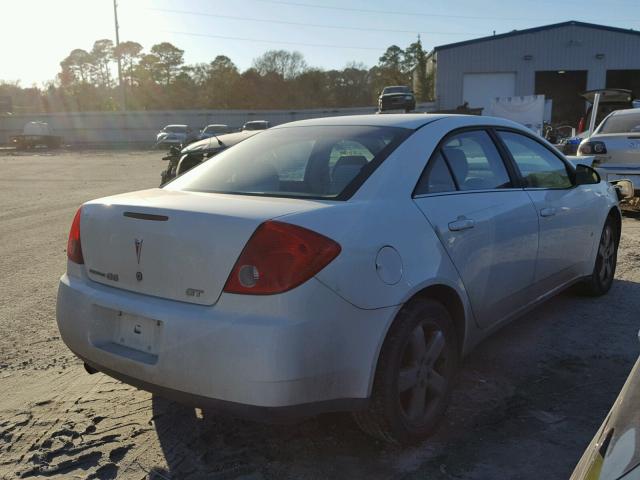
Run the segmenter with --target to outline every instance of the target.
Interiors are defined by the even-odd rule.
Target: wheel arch
[[[406,303],[408,303],[416,299],[428,299],[437,301],[443,304],[451,316],[453,323],[453,327],[456,335],[458,350],[460,356],[464,350],[464,345],[467,328],[467,317],[463,301],[457,291],[453,288],[447,285],[441,284],[434,284],[426,287],[414,294]]]
[[[607,216],[607,220],[611,219],[614,223],[617,244],[619,244],[621,237],[622,222],[622,218],[620,210],[616,207],[612,207],[609,212]]]
[[[435,283],[424,286],[411,294],[402,303],[397,310],[392,321],[390,322],[382,339],[379,345],[370,378],[369,389],[369,393],[372,391],[374,379],[377,371],[384,346],[389,336],[397,322],[400,313],[405,306],[417,299],[428,299],[440,302],[447,310],[451,316],[456,337],[459,356],[463,357],[473,343],[467,345],[467,334],[474,335],[472,330],[474,329],[473,316],[468,306],[465,302],[464,293],[459,291],[454,287],[445,283]]]

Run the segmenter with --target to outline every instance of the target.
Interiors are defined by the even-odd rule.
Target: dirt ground
[[[403,449],[385,447],[360,433],[347,414],[324,415],[296,425],[272,426],[242,421],[180,406],[118,382],[102,374],[89,375],[61,342],[54,319],[57,282],[66,265],[65,247],[69,225],[77,207],[86,200],[110,194],[157,186],[163,163],[158,152],[68,152],[13,155],[0,152],[0,478],[28,478],[237,479],[503,479],[566,479],[614,400],[640,350],[636,334],[640,326],[640,219],[625,217],[617,280],[607,297],[596,299],[583,298],[567,291],[488,339],[465,360],[451,407],[439,433],[421,445]]]

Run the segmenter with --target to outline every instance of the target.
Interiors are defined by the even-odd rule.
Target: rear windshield
[[[387,87],[383,89],[383,94],[394,93],[409,93],[410,91],[408,87],[402,86],[398,86],[396,87]]]
[[[618,133],[640,133],[640,109],[637,113],[633,113],[620,115],[612,115],[604,120],[597,133],[609,134]]]
[[[346,199],[358,188],[384,158],[411,133],[409,129],[390,127],[354,126],[316,126],[312,127],[290,127],[266,130],[223,152],[186,173],[167,185],[166,189],[206,192],[304,198]]]

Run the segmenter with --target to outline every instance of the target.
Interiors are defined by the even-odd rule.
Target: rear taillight
[[[233,269],[223,290],[228,293],[263,295],[275,294],[287,291],[303,283],[315,275],[334,259],[341,251],[340,245],[327,237],[302,227],[275,221],[267,221],[258,227],[244,248]]]
[[[606,154],[607,150],[605,144],[600,141],[588,141],[584,142],[580,145],[578,150],[580,154],[587,155],[602,154]]]
[[[80,228],[81,208],[79,208],[73,220],[69,235],[67,247],[67,255],[69,260],[78,264],[84,264],[84,262],[81,245],[80,232]]]

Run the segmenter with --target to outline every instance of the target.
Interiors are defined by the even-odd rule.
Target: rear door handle
[[[450,231],[461,231],[473,228],[475,224],[474,220],[463,217],[458,217],[458,219],[454,221],[449,223],[448,226]]]
[[[556,213],[556,209],[552,207],[547,207],[549,208],[544,208],[540,210],[540,216],[543,217],[550,217],[555,215]]]

